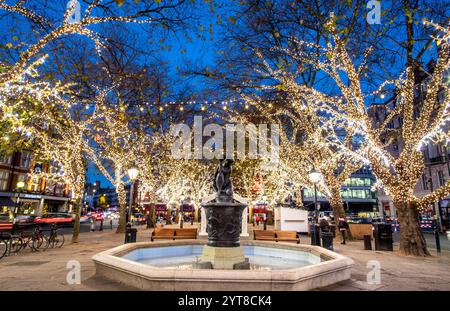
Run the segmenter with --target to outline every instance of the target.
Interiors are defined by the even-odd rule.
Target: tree
[[[295,89],[297,94],[309,103],[316,103],[312,107],[317,111],[331,116],[334,127],[342,129],[346,136],[353,135],[358,136],[363,142],[356,153],[340,143],[339,148],[345,150],[370,165],[379,182],[392,197],[397,208],[400,224],[400,250],[403,254],[421,256],[429,255],[423,235],[421,231],[418,216],[418,204],[437,200],[442,197],[449,194],[450,184],[445,185],[423,198],[414,197],[413,190],[424,169],[424,159],[420,148],[429,140],[438,136],[448,137],[442,127],[448,117],[447,104],[449,99],[448,86],[443,83],[443,74],[449,67],[449,51],[447,41],[438,47],[438,58],[433,72],[429,74],[426,98],[418,110],[414,99],[415,79],[412,64],[408,62],[404,72],[398,80],[383,82],[375,93],[380,93],[387,84],[392,83],[396,86],[398,99],[397,105],[392,111],[388,111],[384,123],[377,125],[372,121],[366,108],[366,102],[370,94],[365,94],[361,85],[361,79],[370,50],[364,54],[364,58],[357,66],[347,50],[332,15],[328,24],[329,34],[327,43],[323,45],[312,44],[301,40],[295,40],[297,45],[295,49],[285,51],[301,61],[312,64],[334,80],[342,94],[334,96],[314,88],[298,84],[293,80],[289,80],[290,73],[281,69],[281,75],[286,79],[287,87]],[[403,141],[403,148],[397,157],[389,152],[390,139],[386,140],[390,131],[389,122],[396,117],[401,117],[402,124],[397,133]],[[321,50],[321,57],[311,57],[303,46],[312,46]],[[437,94],[443,88],[445,89],[443,102],[437,102]],[[331,135],[329,139],[337,141],[342,140],[336,135]]]

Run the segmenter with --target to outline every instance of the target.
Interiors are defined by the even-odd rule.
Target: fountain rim
[[[294,283],[305,279],[314,278],[324,273],[324,268],[328,272],[349,269],[354,265],[354,261],[349,258],[317,246],[306,245],[283,242],[255,241],[244,241],[241,246],[255,246],[294,250],[309,252],[326,260],[316,264],[295,268],[263,271],[259,270],[223,270],[217,269],[213,270],[206,269],[161,269],[161,267],[153,266],[126,259],[121,257],[130,252],[142,248],[152,248],[176,246],[206,245],[205,241],[189,240],[183,241],[157,242],[142,242],[126,244],[104,251],[93,256],[92,258],[95,264],[112,269],[132,274],[146,279],[155,280],[173,280],[174,278],[184,281],[215,281],[219,282],[223,281],[244,280],[250,282],[255,282],[265,280],[269,277],[273,282],[290,282]],[[215,277],[211,277],[212,270]]]

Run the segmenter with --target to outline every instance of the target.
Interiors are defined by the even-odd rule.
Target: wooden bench
[[[254,230],[254,240],[258,240],[277,241],[275,242],[282,241],[294,241],[298,244],[300,243],[300,239],[298,234],[294,231],[269,230]]]
[[[179,239],[197,239],[197,228],[182,228],[184,229],[178,228],[158,228],[158,227],[152,232],[151,239],[152,243],[155,239],[170,239],[174,240]]]

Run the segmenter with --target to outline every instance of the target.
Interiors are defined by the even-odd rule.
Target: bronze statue
[[[233,189],[231,179],[231,173],[232,169],[231,165],[233,162],[233,160],[227,159],[221,159],[214,175],[213,188],[216,193],[216,202],[231,202],[233,197]]]

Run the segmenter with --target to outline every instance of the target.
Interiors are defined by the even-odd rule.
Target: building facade
[[[377,193],[372,190],[376,180],[370,169],[366,167],[364,167],[351,174],[351,175],[345,182],[341,189],[341,194],[344,204],[344,208],[347,215],[355,215],[370,217],[379,212]],[[302,192],[303,201],[303,205],[314,210],[314,190],[304,188]],[[331,209],[330,205],[326,197],[319,192],[317,198],[320,206],[318,211],[330,211]]]
[[[0,213],[2,220],[12,219],[13,215],[20,216],[39,216],[51,212],[66,212],[71,210],[70,197],[70,191],[67,185],[47,180],[43,177],[30,177],[30,171],[52,173],[56,170],[61,170],[55,163],[47,162],[39,162],[30,151],[24,150],[25,151],[9,153],[0,152]],[[24,182],[24,188],[18,188],[18,182]]]
[[[421,197],[444,185],[450,178],[449,150],[448,145],[440,143],[429,143],[421,149],[423,153],[425,161],[425,168],[421,178],[416,185],[414,191],[414,196]],[[423,224],[423,229],[430,226],[426,224],[431,222],[435,214],[443,227],[448,229],[450,225],[449,217],[450,213],[450,196],[429,207],[421,217]],[[415,74],[416,83],[414,91],[414,115],[420,116],[420,109],[426,96],[427,88],[429,81],[429,77],[424,71],[417,71]],[[369,109],[369,113],[375,126],[382,124],[388,114],[387,112],[393,110],[399,103],[400,98],[395,95],[385,102],[380,104],[374,104]],[[393,140],[387,149],[394,157],[398,157],[403,148],[403,143],[400,132],[395,130],[401,128],[403,120],[400,115],[392,119],[388,125],[391,130],[392,136],[385,138]],[[384,212],[386,216],[396,217],[397,215],[395,207],[390,196],[386,195],[381,189],[378,194],[380,209]],[[437,99],[437,104],[442,105],[444,101],[444,89],[439,92]],[[428,66],[428,71],[432,72],[434,64],[431,62]]]

